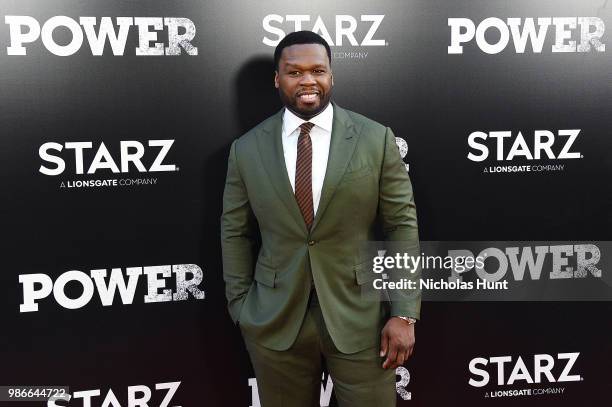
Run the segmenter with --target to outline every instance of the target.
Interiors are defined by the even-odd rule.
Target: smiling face
[[[327,53],[325,47],[320,44],[294,44],[283,49],[275,76],[275,86],[279,91],[280,99],[285,106],[299,117],[306,120],[310,119],[322,111],[329,104],[333,82],[333,78]]]

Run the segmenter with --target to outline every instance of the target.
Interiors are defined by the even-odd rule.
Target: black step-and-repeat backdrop
[[[612,24],[611,10],[606,0],[512,1],[314,1],[303,3],[280,1],[138,1],[2,0],[0,28],[0,103],[3,267],[0,276],[0,386],[70,386],[66,397],[49,405],[86,407],[167,406],[259,406],[256,383],[241,338],[226,312],[220,258],[219,221],[228,150],[231,141],[281,107],[273,83],[273,48],[286,33],[301,29],[317,31],[332,45],[336,103],[392,127],[414,185],[422,241],[506,241],[506,277],[523,280],[531,294],[545,291],[547,301],[424,302],[414,357],[397,371],[398,406],[502,405],[610,405],[611,321],[612,305],[601,295],[581,294],[580,301],[561,301],[584,281],[604,279],[612,270],[587,268],[587,272],[560,271],[533,261],[516,262],[516,250],[579,256],[579,243],[612,240],[612,215],[610,112],[612,57],[606,25]],[[322,377],[321,406],[334,405],[331,381],[327,374]],[[43,402],[1,402],[10,405],[48,405]],[[515,249],[511,241],[537,241]]]

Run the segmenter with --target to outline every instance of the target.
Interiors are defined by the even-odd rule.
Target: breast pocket
[[[371,167],[367,166],[365,166],[354,170],[350,170],[346,172],[345,173],[342,179],[343,182],[352,182],[366,177],[372,173]]]

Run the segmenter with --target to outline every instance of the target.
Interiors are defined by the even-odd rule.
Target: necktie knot
[[[314,126],[314,123],[308,122],[304,122],[299,126],[300,128],[300,134],[309,134],[311,130]]]

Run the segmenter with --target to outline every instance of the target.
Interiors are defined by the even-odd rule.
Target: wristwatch
[[[416,319],[410,317],[402,316],[395,316],[405,321],[409,324],[411,325],[416,323]]]

